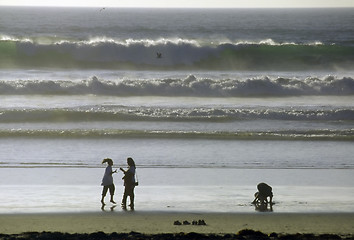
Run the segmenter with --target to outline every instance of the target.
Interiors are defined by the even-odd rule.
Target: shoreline
[[[312,234],[316,235],[327,234],[333,234],[343,236],[354,234],[354,213],[262,213],[258,212],[254,213],[234,213],[170,212],[129,212],[72,213],[10,214],[0,214],[0,234],[20,234],[28,232],[57,232],[73,234],[86,234],[98,232],[111,233],[124,233],[137,232],[143,234],[185,233],[214,234],[236,234],[240,231],[246,229],[250,229],[261,232],[268,235],[272,233],[287,234]],[[205,220],[206,226],[194,225],[174,225],[174,221],[187,221],[191,223],[195,220]]]
[[[273,213],[354,212],[354,187],[352,186],[354,169],[349,170],[285,169],[205,169],[201,168],[185,169],[163,168],[142,168],[138,170],[140,184],[135,190],[136,195],[135,204],[137,212],[156,211],[180,212],[251,213],[258,211],[252,203],[259,182],[266,182],[273,187],[274,201]],[[2,178],[0,182],[0,191],[2,195],[0,202],[0,214],[49,213],[70,212],[68,213],[101,212],[101,205],[100,201],[102,189],[101,182],[103,169],[65,168],[61,169],[51,168],[0,168],[0,174]],[[120,175],[115,175],[116,190],[114,199],[120,203],[124,190]],[[110,211],[111,205],[108,201],[105,210]],[[122,211],[117,206],[114,211]]]

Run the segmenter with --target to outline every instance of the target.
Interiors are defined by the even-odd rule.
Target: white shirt
[[[113,184],[112,170],[112,166],[108,165],[105,170],[105,173],[103,177],[101,185],[104,186],[108,186]]]

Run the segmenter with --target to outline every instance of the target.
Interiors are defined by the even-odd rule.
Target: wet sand
[[[182,233],[187,234],[192,232],[205,235],[212,234],[223,236],[226,234],[236,234],[245,229],[250,229],[261,232],[268,236],[273,233],[284,235],[295,234],[312,234],[316,236],[323,234],[332,234],[344,237],[353,237],[354,233],[354,213],[263,213],[259,212],[250,214],[240,213],[192,213],[170,212],[128,212],[73,213],[43,214],[6,214],[0,215],[0,234],[19,234],[27,232],[38,233],[42,232],[78,234],[90,234],[100,232],[107,234],[116,233],[122,234],[125,233],[137,232],[146,235],[153,234],[175,234]],[[204,220],[207,225],[184,225],[183,222],[187,221],[190,223],[195,220]],[[183,225],[175,225],[175,221],[179,221]]]

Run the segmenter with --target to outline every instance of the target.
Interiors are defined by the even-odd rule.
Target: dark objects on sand
[[[181,225],[190,225],[205,226],[207,225],[205,221],[206,220],[201,220],[202,219],[198,220],[193,220],[191,224],[190,222],[186,220],[182,222],[178,221],[179,220],[174,221],[174,225],[180,226]]]
[[[240,231],[236,234],[202,234],[193,232],[187,233],[172,233],[150,234],[144,234],[136,232],[124,233],[111,233],[97,232],[88,234],[84,233],[81,234],[77,233],[72,234],[57,232],[28,232],[20,234],[0,234],[0,240],[17,239],[27,240],[32,239],[45,240],[49,239],[64,240],[116,240],[120,239],[133,240],[142,240],[146,239],[163,240],[177,240],[188,239],[192,240],[205,239],[226,239],[249,240],[354,240],[354,235],[346,236],[342,236],[331,234],[313,235],[315,234],[284,234],[272,233],[268,235],[258,231],[245,229]]]

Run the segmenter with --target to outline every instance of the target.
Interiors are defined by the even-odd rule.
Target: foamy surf
[[[190,75],[183,78],[139,79],[114,79],[110,80],[100,79],[94,76],[87,80],[19,80],[7,81],[6,78],[0,79],[0,94],[5,95],[21,95],[25,94],[54,95],[79,95],[90,94],[110,96],[167,96],[220,97],[281,97],[298,96],[321,95],[354,95],[354,80],[351,76],[345,77],[328,76],[321,78],[316,76],[303,78],[275,77],[262,76],[250,78],[243,78],[225,79],[221,78],[217,79],[205,78],[197,77],[193,75]]]

